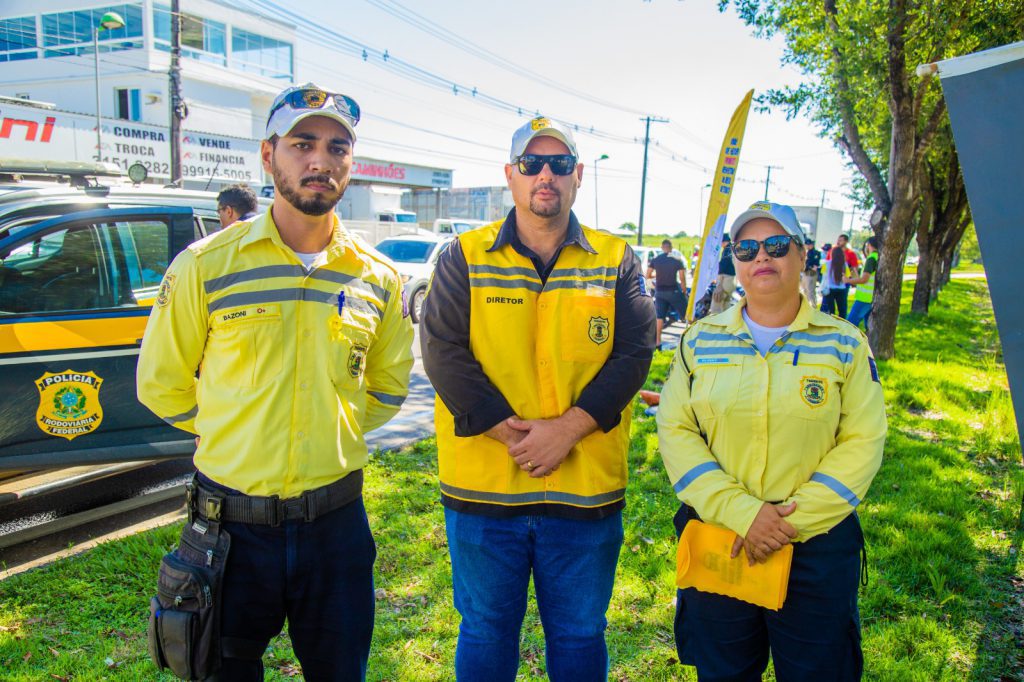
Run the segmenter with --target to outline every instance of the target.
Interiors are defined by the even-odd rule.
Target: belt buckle
[[[307,507],[304,495],[296,498],[291,498],[280,501],[280,505],[281,513],[280,518],[283,520],[294,520],[301,519],[306,520],[307,512]]]

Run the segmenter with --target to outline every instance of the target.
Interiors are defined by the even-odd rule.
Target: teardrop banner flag
[[[749,110],[754,90],[749,90],[735,111],[729,123],[718,160],[702,236],[698,261],[692,281],[692,287],[687,309],[687,322],[693,322],[695,302],[704,296],[708,288],[717,278],[723,232],[737,170]]]

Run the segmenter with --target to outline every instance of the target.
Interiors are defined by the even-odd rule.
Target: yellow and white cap
[[[571,154],[578,159],[579,157],[574,138],[569,128],[551,119],[538,116],[517,129],[513,135],[510,154],[510,163],[515,163],[524,153],[528,145],[536,136],[550,136],[565,144]]]

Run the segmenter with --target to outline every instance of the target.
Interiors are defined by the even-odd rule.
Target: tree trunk
[[[947,267],[945,259],[942,256],[937,254],[935,261],[930,273],[929,282],[929,296],[932,301],[936,301],[944,283],[943,278],[944,269]]]
[[[904,200],[894,202],[889,224],[885,228],[882,235],[869,330],[869,342],[876,358],[886,360],[895,356],[895,334],[898,321],[901,298],[904,257],[907,240],[906,235],[911,226],[913,215],[913,202],[906,197],[900,197]]]
[[[924,315],[928,313],[932,290],[932,275],[936,258],[935,250],[928,247],[928,242],[918,238],[919,257],[911,307],[911,312]]]

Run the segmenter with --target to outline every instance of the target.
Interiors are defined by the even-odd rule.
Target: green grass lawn
[[[898,359],[879,364],[891,419],[884,464],[859,512],[868,540],[870,583],[860,594],[867,679],[887,682],[903,680],[1012,680],[1024,677],[1024,569],[1018,520],[1024,475],[1000,347],[984,281],[952,281],[927,318],[903,315],[898,338]],[[158,679],[145,654],[144,623],[160,556],[174,545],[179,528],[175,525],[106,544],[84,554],[0,582],[0,680],[123,680]],[[377,542],[377,616],[369,676],[370,680],[451,680],[458,618],[451,604],[450,571],[437,489],[435,448],[432,438],[400,452],[380,454],[368,469],[366,499]],[[625,516],[626,536],[608,621],[613,680],[695,680],[693,670],[677,664],[672,639],[674,538],[671,519],[677,505],[659,458],[653,419],[637,416],[630,451],[631,479]],[[523,629],[521,679],[543,679],[543,636],[536,609],[531,607]],[[291,679],[299,671],[286,636],[280,636],[265,655],[270,679]],[[666,372],[672,355],[659,352],[648,385],[657,388]],[[908,302],[912,283],[906,283],[903,298]]]

